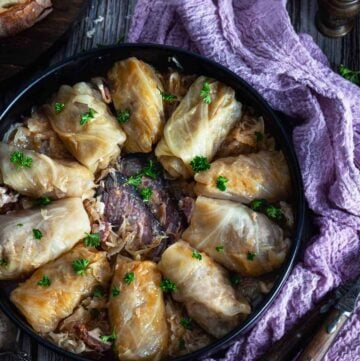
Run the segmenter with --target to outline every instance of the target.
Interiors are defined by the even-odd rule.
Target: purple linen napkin
[[[147,42],[167,44],[189,49],[202,54],[228,67],[251,84],[266,98],[273,108],[299,120],[292,136],[301,168],[306,197],[315,215],[314,220],[320,232],[310,240],[300,261],[295,268],[280,295],[265,315],[249,333],[237,341],[227,352],[226,361],[241,360],[253,360],[267,350],[271,344],[282,337],[286,331],[322,297],[333,288],[360,273],[360,176],[359,172],[360,156],[360,88],[345,80],[331,70],[324,55],[308,35],[297,35],[292,27],[285,6],[286,1],[276,0],[162,0],[138,0],[128,40],[132,42]],[[348,322],[326,357],[325,361],[360,361],[360,309]]]

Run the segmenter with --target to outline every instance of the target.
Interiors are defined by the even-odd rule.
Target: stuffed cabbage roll
[[[245,299],[236,300],[235,291],[231,286],[227,272],[204,253],[198,252],[187,243],[183,241],[178,241],[167,249],[163,254],[160,262],[159,267],[163,275],[170,281],[175,283],[177,290],[171,294],[175,300],[185,304],[189,316],[193,319],[204,329],[212,335],[218,338],[222,337],[236,327],[244,317],[250,313],[250,306]]]
[[[108,77],[110,84],[110,89],[115,108],[123,128],[127,136],[125,148],[128,152],[136,152],[147,153],[151,152],[153,144],[156,144],[162,135],[164,123],[164,115],[163,102],[161,94],[163,87],[154,69],[149,65],[135,58],[130,58],[125,60],[117,62],[108,73]]]
[[[105,252],[100,252],[93,248],[87,248],[82,245],[79,245],[55,261],[48,264],[40,268],[25,282],[19,285],[11,294],[11,300],[28,321],[35,331],[44,334],[54,331],[57,327],[60,321],[72,314],[74,310],[80,303],[80,302],[91,294],[97,286],[107,286],[111,276],[111,270]]]
[[[63,200],[55,201],[43,208],[36,208],[27,210],[17,211],[4,215],[0,215],[0,280],[14,279],[37,268],[58,257],[72,248],[80,239],[84,237],[85,232],[90,232],[90,224],[89,219],[82,202],[80,198],[68,198]]]
[[[110,297],[109,306],[109,317],[116,335],[114,347],[116,353],[120,360],[125,361],[132,360],[136,361],[141,360],[149,360],[153,361],[160,360],[167,353],[168,333],[166,320],[165,305],[162,291],[160,287],[161,275],[155,263],[148,261],[130,261],[119,258],[118,259],[112,284],[112,289],[119,290],[119,295]]]
[[[103,100],[100,92],[87,83],[81,82],[72,87],[65,85],[61,87],[50,105],[44,106],[44,111],[48,117],[52,127],[64,143],[69,152],[81,163],[93,172],[106,168],[112,160],[116,159],[120,153],[120,148],[125,141],[126,137],[114,116],[110,112],[108,107]]]
[[[10,187],[20,193],[32,197],[39,197],[46,196],[57,199],[67,197],[86,197],[90,196],[94,193],[93,188],[95,186],[93,180],[93,174],[85,167],[76,162],[58,160],[54,160],[47,156],[30,150],[25,150],[0,142],[0,161],[1,183]]]
[[[176,178],[181,177],[188,178],[194,174],[190,165],[193,159],[198,156],[206,157],[208,161],[211,161],[227,134],[236,122],[241,116],[241,104],[235,98],[235,94],[234,90],[217,81],[201,76],[193,83],[188,92],[174,112],[165,127],[163,137],[156,148],[155,153],[159,160],[172,177]]]
[[[267,151],[260,151],[259,153],[255,153],[219,159],[212,163],[210,169],[196,174],[195,177],[196,182],[195,191],[199,195],[223,199],[228,199],[245,203],[249,203],[253,200],[258,199],[264,199],[270,202],[277,202],[281,200],[286,200],[291,194],[291,180],[288,167],[283,153],[275,151],[271,152]],[[225,183],[223,187],[217,183],[220,176]]]
[[[205,252],[216,261],[223,265],[230,270],[237,272],[244,276],[258,276],[272,271],[282,265],[289,250],[290,241],[284,237],[283,230],[264,215],[253,211],[244,205],[230,201],[207,198],[199,196],[197,199],[189,228],[183,234],[183,239],[199,250]]]

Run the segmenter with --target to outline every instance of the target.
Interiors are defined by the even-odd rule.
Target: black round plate
[[[286,132],[279,119],[267,103],[248,83],[226,68],[208,59],[190,52],[176,48],[167,46],[147,44],[124,44],[114,47],[108,47],[75,56],[47,70],[33,79],[24,88],[9,104],[0,116],[0,134],[1,138],[11,125],[18,120],[20,116],[28,114],[32,106],[41,104],[63,84],[73,84],[80,81],[85,81],[96,76],[105,75],[114,62],[131,57],[136,57],[152,65],[159,70],[166,70],[170,66],[174,67],[174,62],[170,59],[175,58],[182,66],[184,73],[191,74],[205,75],[216,79],[235,89],[237,98],[245,104],[252,106],[256,111],[264,116],[266,128],[275,138],[277,143],[282,150],[287,160],[292,178],[295,213],[296,227],[289,256],[279,271],[277,279],[271,291],[253,311],[243,323],[227,335],[204,348],[187,355],[172,359],[177,361],[194,360],[201,356],[207,356],[228,346],[238,337],[250,329],[267,309],[278,294],[285,282],[292,268],[301,243],[304,232],[305,212],[305,204],[301,174],[290,136]],[[71,353],[54,345],[34,332],[11,303],[4,285],[0,290],[0,307],[15,324],[41,344],[62,355],[80,361],[89,361],[90,359],[84,356]]]

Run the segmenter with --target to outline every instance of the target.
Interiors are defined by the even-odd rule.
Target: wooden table
[[[128,31],[134,7],[136,0],[89,0],[90,4],[86,13],[73,28],[68,39],[55,55],[50,61],[51,65],[67,57],[96,47],[103,44],[113,44],[124,38]],[[355,69],[360,69],[360,20],[359,18],[352,33],[343,38],[337,39],[329,39],[324,37],[318,33],[314,25],[314,20],[317,6],[315,0],[289,0],[288,8],[290,16],[295,27],[296,31],[309,33],[329,58],[332,67],[336,68],[340,63]],[[30,354],[33,361],[37,360],[42,361],[65,361],[66,359],[55,354],[38,345],[32,341],[25,335],[21,335],[20,344],[21,348]],[[2,93],[0,96],[0,105],[10,96]],[[95,29],[95,31],[92,37],[87,36],[88,32]],[[3,361],[11,361],[10,356]]]

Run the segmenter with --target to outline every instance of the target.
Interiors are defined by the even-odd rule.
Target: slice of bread
[[[0,37],[4,37],[13,35],[32,26],[37,22],[41,20],[49,14],[52,10],[52,4],[51,0],[0,0]]]

